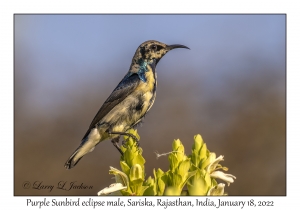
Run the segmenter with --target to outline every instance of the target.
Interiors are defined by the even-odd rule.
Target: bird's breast
[[[145,82],[141,81],[136,89],[137,93],[141,95],[141,99],[143,103],[143,107],[141,111],[144,115],[151,107],[155,99],[156,93],[156,84],[157,86],[156,77],[156,73],[150,68],[148,71],[144,72],[144,73],[146,80]]]
[[[138,85],[134,91],[129,95],[108,114],[102,120],[111,125],[111,130],[113,131],[124,132],[131,127],[137,124],[144,116],[149,110],[154,103],[156,87],[156,74],[152,71],[145,71],[144,75],[146,79],[145,82],[140,80]]]

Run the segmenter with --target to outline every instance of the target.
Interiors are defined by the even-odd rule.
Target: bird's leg
[[[121,154],[123,157],[123,153],[118,144],[120,137],[121,136],[118,136],[114,138],[110,141],[113,143],[113,144]]]
[[[122,146],[125,148],[127,148],[126,142],[123,138],[122,142]]]
[[[122,132],[114,132],[108,131],[109,134],[113,134],[126,135],[134,139],[137,144],[138,147],[138,141],[137,137],[130,133]],[[122,144],[124,144],[123,142]]]

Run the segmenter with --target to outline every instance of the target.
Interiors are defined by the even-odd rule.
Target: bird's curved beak
[[[172,45],[167,45],[166,48],[168,51],[178,48],[182,48],[191,49],[187,47],[188,46],[178,44],[174,44]]]

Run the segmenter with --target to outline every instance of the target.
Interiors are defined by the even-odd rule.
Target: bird
[[[125,135],[129,136],[136,140],[138,139],[132,134],[126,132],[131,128],[135,128],[140,123],[152,106],[155,100],[156,95],[157,79],[156,67],[162,57],[168,52],[174,49],[181,48],[191,49],[186,46],[179,44],[168,45],[158,41],[150,40],[142,43],[137,49],[134,55],[129,69],[127,73],[103,104],[92,121],[88,129],[83,137],[79,146],[68,159],[65,164],[65,169],[71,169],[80,161],[83,156],[93,151],[96,145],[105,140],[110,140],[122,155],[123,154],[118,144],[120,136]]]

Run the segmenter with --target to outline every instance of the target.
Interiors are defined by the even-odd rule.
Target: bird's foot
[[[136,136],[130,133],[122,132],[113,132],[109,131],[109,134],[114,134],[125,135],[130,137],[133,138],[135,142],[137,147],[139,147],[139,141]],[[122,142],[123,147],[127,148],[126,147],[126,142],[124,139]],[[119,139],[118,140],[119,142]]]

